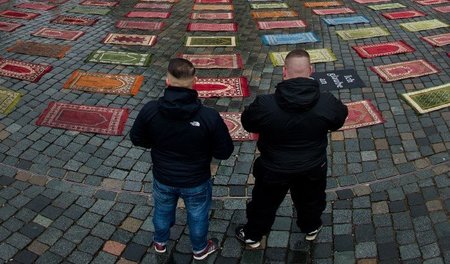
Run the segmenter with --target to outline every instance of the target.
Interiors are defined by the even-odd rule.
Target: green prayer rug
[[[306,51],[310,56],[310,62],[313,63],[319,63],[336,61],[337,59],[335,55],[331,49],[324,48],[322,49],[307,49]],[[289,52],[288,51],[286,52],[271,52],[269,53],[269,57],[272,62],[273,66],[283,66],[285,58]]]
[[[88,6],[79,6],[79,4],[66,12],[83,14],[94,15],[106,15],[112,10],[108,8],[103,8]]]
[[[289,6],[285,3],[253,3],[255,4],[250,4],[251,9],[276,9],[289,8]]]
[[[21,94],[0,86],[0,113],[4,115],[6,115],[11,112],[15,105],[19,102]]]
[[[382,4],[372,5],[368,5],[369,8],[373,10],[381,10],[392,9],[403,8],[407,7],[399,3],[389,3],[387,4]]]
[[[234,36],[219,36],[195,37],[191,36],[186,38],[186,46],[189,47],[235,47],[236,45],[236,37]]]
[[[402,94],[402,96],[406,101],[406,102],[412,106],[417,113],[422,114],[437,110],[448,107],[450,106],[450,83],[442,85],[425,89],[418,91],[407,93]]]
[[[386,36],[390,35],[390,32],[386,29],[379,27],[364,27],[366,28],[362,28],[347,30],[337,30],[336,33],[344,40],[352,40],[368,38],[384,36]]]
[[[429,20],[426,20],[414,22],[402,23],[400,25],[403,29],[412,32],[435,29],[439,28],[448,27],[449,25],[437,19],[433,19]]]
[[[112,51],[98,50],[91,53],[86,60],[88,62],[100,63],[117,64],[123,65],[142,66],[147,66],[150,64],[151,54],[145,53],[126,52],[116,51]]]

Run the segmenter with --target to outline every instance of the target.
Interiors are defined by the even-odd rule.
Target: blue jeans
[[[154,179],[153,184],[153,196],[155,207],[153,222],[155,230],[154,237],[154,241],[159,243],[166,244],[169,239],[170,233],[170,228],[174,225],[177,202],[179,197],[183,198],[187,211],[187,221],[189,229],[190,238],[194,253],[198,253],[207,247],[207,236],[209,224],[209,210],[211,205],[212,193],[212,182],[209,180],[198,186],[191,188],[181,188],[168,186],[161,183]]]

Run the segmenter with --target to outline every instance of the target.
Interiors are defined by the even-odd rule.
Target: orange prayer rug
[[[251,11],[251,14],[252,18],[256,19],[263,18],[271,18],[290,17],[298,17],[298,12],[294,11]]]
[[[70,50],[71,46],[67,45],[50,44],[35,42],[18,40],[14,45],[7,49],[7,51],[17,53],[30,55],[47,57],[56,58],[63,58],[68,51]]]
[[[336,6],[340,6],[343,4],[337,1],[326,1],[324,2],[305,2],[304,5],[306,7],[312,8],[317,7],[325,7]]]

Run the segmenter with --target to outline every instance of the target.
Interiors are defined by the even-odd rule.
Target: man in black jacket
[[[130,138],[134,145],[150,148],[153,164],[153,196],[155,207],[153,222],[155,228],[154,239],[154,249],[159,253],[165,253],[171,227],[175,221],[175,214],[178,198],[181,197],[186,205],[190,239],[192,243],[194,259],[199,260],[203,259],[218,249],[217,240],[213,239],[207,241],[208,225],[208,213],[211,205],[212,189],[210,166],[212,157],[219,159],[227,159],[232,153],[234,147],[226,125],[216,110],[203,106],[198,97],[198,92],[192,89],[195,78],[195,68],[187,59],[170,59],[166,81],[168,86],[159,100],[147,103],[142,109],[138,115],[130,133]]]
[[[259,133],[259,138],[257,144],[261,154],[255,161],[253,171],[255,179],[255,185],[252,194],[252,199],[247,206],[247,225],[236,227],[236,235],[238,239],[252,247],[259,247],[262,236],[269,233],[275,218],[276,211],[289,190],[298,215],[297,225],[306,235],[306,240],[314,240],[322,226],[321,215],[326,205],[326,193],[327,158],[326,153],[328,131],[336,131],[343,125],[348,113],[346,106],[329,93],[320,93],[318,82],[311,78],[312,69],[310,62],[309,54],[303,50],[299,49],[290,52],[286,57],[283,72],[283,81],[276,86],[275,94],[263,95],[257,97],[244,111],[241,118],[243,127],[250,132]]]

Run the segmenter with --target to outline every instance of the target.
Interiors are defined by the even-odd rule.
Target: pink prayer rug
[[[222,69],[242,69],[243,65],[241,57],[239,54],[226,54],[222,55],[216,54],[181,54],[179,57],[186,59],[192,62],[195,67],[196,68],[211,69],[215,68]]]
[[[197,78],[193,88],[198,91],[199,97],[203,98],[216,97],[245,97],[249,96],[249,91],[246,77],[232,77],[228,78]]]
[[[163,22],[141,21],[121,20],[114,25],[118,28],[127,29],[152,30],[160,30],[163,28],[164,24]]]
[[[348,103],[346,105],[348,109],[348,115],[343,126],[338,130],[343,130],[352,129],[374,125],[384,123],[384,120],[382,116],[380,111],[374,106],[370,100],[364,100],[360,101]]]
[[[410,18],[426,16],[426,14],[422,12],[414,10],[406,10],[404,11],[399,11],[386,13],[382,13],[383,16],[387,18],[392,20]]]
[[[0,21],[0,31],[11,32],[22,26],[23,26],[23,24],[11,22],[8,22]]]
[[[83,35],[84,33],[83,31],[65,30],[55,29],[43,27],[41,28],[35,32],[31,33],[31,35],[41,37],[49,38],[66,40],[73,41],[77,39]]]
[[[449,13],[450,11],[450,5],[445,6],[433,7],[433,9],[442,13]]]
[[[58,6],[46,4],[44,3],[36,2],[34,3],[22,3],[18,5],[14,6],[17,8],[31,9],[35,10],[44,11],[50,10],[55,8]]]
[[[407,61],[396,63],[384,65],[374,66],[370,67],[371,70],[379,75],[384,81],[389,82],[411,78],[419,77],[423,76],[437,73],[439,71],[436,67],[422,59],[421,60]]]
[[[170,17],[170,13],[168,12],[160,12],[142,11],[130,11],[124,16],[131,18],[168,18]]]
[[[235,112],[221,112],[218,114],[220,114],[228,128],[232,140],[237,141],[253,141],[258,139],[258,134],[250,133],[244,130],[241,123],[241,113]]]
[[[424,40],[434,46],[441,47],[439,46],[444,46],[450,44],[450,33],[445,33],[443,34],[435,35],[423,37],[420,37]]]

